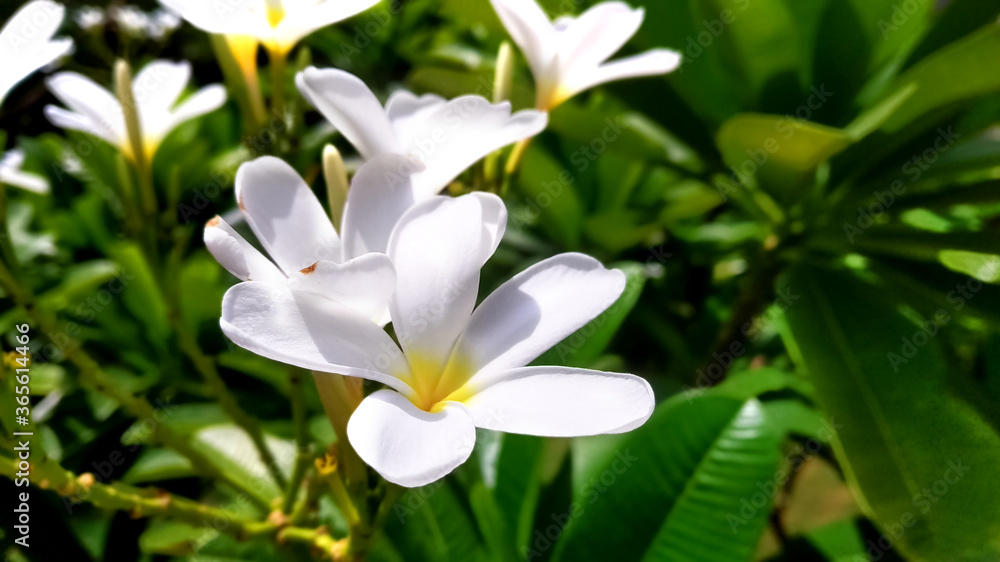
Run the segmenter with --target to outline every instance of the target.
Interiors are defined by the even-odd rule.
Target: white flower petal
[[[222,106],[227,99],[226,90],[221,84],[213,84],[203,88],[193,94],[180,103],[177,107],[166,114],[165,124],[163,129],[157,132],[156,138],[161,140],[175,128],[186,121],[211,112]]]
[[[339,237],[316,196],[294,169],[282,160],[274,157],[263,157],[241,165],[236,175],[235,186],[237,200],[255,234],[270,256],[286,274],[290,275],[323,259],[340,261],[341,253]]]
[[[644,9],[634,9],[621,2],[601,2],[588,9],[577,18],[570,21],[560,37],[559,51],[555,58],[558,71],[565,76],[576,70],[592,70],[624,46],[640,27],[644,17]]]
[[[643,424],[653,412],[655,402],[651,386],[643,379],[635,375],[560,367],[526,367],[503,372],[493,384],[464,401],[477,427],[506,432],[553,437],[572,437],[629,431]]]
[[[102,127],[95,123],[88,117],[74,112],[68,111],[60,107],[52,105],[46,105],[43,110],[46,117],[53,125],[66,129],[79,131],[90,134],[102,139],[116,147],[125,145],[124,138],[115,136],[116,132],[106,127]]]
[[[564,253],[552,257],[532,266],[500,286],[477,307],[462,338],[456,346],[455,355],[471,363],[476,373],[469,384],[483,389],[495,379],[496,373],[525,365],[600,314],[615,302],[625,288],[625,275],[620,271],[606,268],[594,258],[579,253]]]
[[[435,375],[442,370],[458,337],[466,325],[476,301],[480,270],[485,260],[486,249],[492,246],[493,240],[485,235],[482,198],[469,196],[454,198],[438,196],[416,205],[401,218],[390,239],[388,253],[397,271],[397,289],[389,307],[396,335],[411,364],[417,363],[431,375]]]
[[[447,100],[435,94],[427,94],[419,96],[405,90],[398,90],[391,95],[385,104],[385,110],[399,144],[403,146],[407,146],[415,133],[426,120],[431,115],[446,104]]]
[[[548,114],[533,110],[520,111],[512,115],[509,102],[494,104],[479,96],[462,96],[451,100],[425,119],[420,127],[414,129],[407,145],[403,146],[403,152],[425,164],[426,170],[413,176],[415,194],[426,196],[436,194],[463,171],[488,154],[505,146],[537,134],[545,128]]]
[[[555,53],[556,33],[546,14],[534,0],[491,0],[494,9],[513,40],[518,45],[525,56],[537,81],[544,72]]]
[[[369,160],[359,168],[352,181],[345,206],[342,225],[344,252],[346,258],[359,256],[369,252],[386,253],[392,231],[405,212],[415,204],[416,196],[413,192],[411,178],[412,173],[423,168],[422,164],[397,154],[384,154]]]
[[[502,199],[491,194],[482,192],[473,192],[468,196],[476,197],[482,206],[483,232],[486,242],[483,246],[484,252],[482,258],[483,264],[493,255],[503,238],[508,218],[507,211]]]
[[[4,98],[11,88],[30,74],[67,52],[73,46],[70,39],[50,40],[60,27],[66,9],[61,4],[47,0],[35,0],[24,5],[9,19],[0,31],[0,58],[3,62],[3,71],[0,75],[0,102]]]
[[[259,38],[270,37],[271,29],[264,15],[251,9],[255,7],[254,2],[214,2],[202,0],[160,0],[162,4],[178,13],[186,20],[194,26],[209,33],[242,35],[249,35]]]
[[[444,477],[467,460],[473,449],[475,441],[475,427],[467,410],[460,403],[446,403],[440,412],[429,413],[419,409],[403,396],[391,390],[380,390],[365,398],[352,415],[347,426],[348,439],[361,458],[387,480],[405,487],[417,487],[429,484]]]
[[[160,138],[169,127],[170,111],[183,91],[190,77],[191,71],[190,64],[186,62],[175,62],[164,60],[154,60],[142,68],[133,78],[133,95],[139,110],[141,129],[145,136]]]
[[[295,80],[302,95],[314,105],[334,127],[344,135],[365,159],[369,159],[379,154],[401,152],[389,121],[379,101],[367,86],[357,77],[347,72],[336,69],[319,69],[311,67],[299,73]]]
[[[306,36],[317,30],[353,16],[375,5],[380,0],[327,0],[318,2],[304,2],[298,3],[286,2],[286,14],[275,30],[273,36],[277,46],[285,50],[289,49]]]
[[[277,361],[309,369],[365,378],[379,382],[407,395],[413,395],[412,389],[404,382],[410,373],[403,354],[385,331],[371,320],[336,302],[308,293],[294,292],[279,283],[243,282],[230,287],[223,299],[220,324],[224,333],[236,344],[252,352]]]
[[[117,99],[111,93],[88,78],[75,72],[61,72],[48,78],[47,83],[49,89],[55,96],[72,110],[86,118],[91,122],[93,129],[86,131],[116,144],[123,144],[126,138],[123,111]]]
[[[206,224],[203,235],[206,246],[209,251],[224,268],[243,281],[284,282],[287,278],[281,271],[220,217],[215,217]]]
[[[666,74],[676,69],[681,64],[681,54],[667,49],[653,49],[643,53],[609,62],[602,65],[589,73],[579,74],[575,73],[566,77],[564,97],[568,98],[576,93],[600,84],[628,78]]]
[[[290,275],[289,279],[290,287],[295,290],[309,292],[337,301],[361,314],[378,322],[387,307],[396,285],[396,275],[391,260],[385,254],[369,253],[339,264],[326,260],[321,260],[312,267]]]
[[[42,194],[46,194],[51,190],[47,179],[38,175],[20,170],[24,160],[24,156],[23,151],[15,149],[5,152],[0,160],[0,184],[8,185],[22,188],[35,193]]]

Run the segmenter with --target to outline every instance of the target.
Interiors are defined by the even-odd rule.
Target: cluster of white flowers
[[[615,79],[668,72],[679,64],[677,54],[659,49],[611,63],[604,62],[637,31],[644,14],[618,2],[601,3],[577,18],[562,17],[553,23],[532,0],[492,0],[496,10],[529,61],[538,89],[537,109],[512,113],[509,102],[493,103],[476,95],[450,99],[398,90],[383,105],[360,79],[342,70],[308,68],[295,78],[301,94],[335,126],[365,160],[351,183],[337,228],[305,181],[285,162],[269,156],[244,164],[237,173],[235,193],[239,209],[269,259],[218,216],[207,223],[203,240],[218,262],[242,281],[225,293],[222,308],[221,328],[234,343],[263,356],[315,371],[370,379],[386,386],[363,399],[350,418],[346,435],[362,459],[390,481],[405,486],[421,486],[443,477],[469,457],[478,427],[517,433],[561,437],[623,432],[643,424],[655,407],[650,384],[635,375],[551,366],[526,366],[552,346],[593,320],[617,300],[626,286],[624,275],[583,254],[565,253],[546,259],[508,280],[477,306],[480,270],[497,248],[506,227],[507,211],[501,198],[484,192],[452,197],[437,194],[471,165],[494,151],[539,134],[547,124],[547,111],[583,89]],[[113,94],[78,73],[63,72],[48,79],[49,88],[70,110],[48,105],[45,113],[55,125],[86,132],[115,145],[130,158],[138,145],[151,160],[162,138],[181,122],[219,107],[226,100],[222,86],[208,86],[174,107],[190,77],[189,64],[155,60],[136,75],[131,89],[136,108],[123,107]],[[369,8],[376,0],[251,0],[227,4],[223,14],[201,1],[161,0],[194,25],[209,32],[250,38],[274,52],[285,54],[306,34]],[[61,6],[38,0],[14,16],[41,4],[60,11],[43,42],[30,46],[33,69],[13,73],[14,81],[68,49],[66,42],[48,42],[62,18]],[[123,29],[146,28],[147,14],[122,7],[111,14]],[[141,144],[131,143],[124,113],[135,109],[142,133]],[[76,14],[81,28],[101,25],[104,14],[90,9]],[[18,157],[14,152],[0,166],[0,175]],[[395,340],[383,329],[391,321]]]
[[[84,6],[74,11],[73,18],[78,27],[86,31],[96,30],[101,28],[110,21],[115,23],[120,30],[129,35],[140,38],[147,38],[158,41],[164,39],[180,25],[181,21],[179,14],[170,9],[158,9],[148,13],[132,5],[124,5],[105,10],[95,6]]]

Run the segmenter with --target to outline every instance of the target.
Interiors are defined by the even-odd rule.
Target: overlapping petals
[[[223,86],[217,84],[204,87],[178,104],[177,102],[190,78],[191,71],[189,63],[158,60],[148,64],[135,76],[132,85],[142,136],[142,145],[147,157],[151,158],[162,141],[171,131],[184,122],[217,109],[226,101],[226,94]],[[98,137],[116,146],[131,158],[132,148],[127,133],[122,105],[111,92],[84,76],[74,72],[61,72],[47,79],[49,90],[70,109],[50,105],[45,107],[45,114],[54,125],[64,128],[81,131]]]
[[[160,0],[163,4],[177,12],[186,20],[199,29],[211,33],[252,37],[270,49],[286,53],[303,38],[317,30],[352,16],[375,5],[379,0],[250,0],[230,3],[208,2],[201,0]]]
[[[235,188],[238,205],[253,233],[271,259],[267,258],[219,216],[206,223],[204,234],[206,246],[220,264],[241,280],[276,285],[278,289],[316,295],[351,308],[364,317],[377,319],[383,324],[388,321],[386,314],[388,301],[395,288],[395,273],[386,255],[374,253],[345,256],[339,236],[315,195],[290,165],[275,157],[263,157],[240,167],[236,177]]]
[[[600,84],[620,79],[669,73],[680,65],[680,54],[666,49],[656,49],[610,62],[605,62],[638,31],[644,17],[643,9],[633,9],[621,2],[602,2],[590,8],[578,17],[561,17],[552,23],[535,0],[491,0],[495,10],[514,41],[522,50],[535,78],[537,94],[536,107],[543,110],[550,110],[579,92]]]
[[[265,282],[236,285],[224,298],[222,328],[236,343],[262,355],[310,369],[370,378],[390,387],[365,398],[348,423],[348,438],[361,457],[388,480],[406,486],[421,486],[442,477],[466,460],[474,444],[475,426],[536,435],[571,436],[626,431],[643,423],[652,412],[653,395],[647,382],[632,375],[556,367],[523,367],[538,355],[597,316],[619,297],[625,286],[624,275],[582,254],[563,254],[541,262],[501,286],[476,309],[480,269],[496,248],[506,225],[506,210],[497,196],[479,193],[456,198],[432,197],[408,209],[393,228],[386,251],[395,272],[395,290],[389,302],[398,346],[372,322],[348,307],[315,295],[297,296],[282,291],[281,298],[268,297]]]
[[[537,134],[546,126],[546,114],[531,110],[511,114],[510,102],[494,104],[479,96],[462,96],[448,101],[436,95],[417,96],[404,90],[394,93],[383,108],[373,92],[356,76],[342,70],[308,68],[297,76],[296,82],[300,91],[355,147],[365,159],[391,154],[406,156],[422,164],[423,169],[412,176],[412,190],[418,201],[436,194],[468,167],[495,150]]]
[[[35,0],[26,4],[15,13],[0,30],[0,60],[3,68],[0,74],[0,103],[8,92],[19,82],[35,71],[67,53],[72,47],[72,41],[68,39],[52,39],[64,19],[65,8],[60,4],[47,0]]]

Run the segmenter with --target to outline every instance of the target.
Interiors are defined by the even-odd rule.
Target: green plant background
[[[474,457],[442,482],[403,495],[374,544],[370,560],[643,560],[647,561],[830,560],[1000,560],[1000,150],[1000,2],[972,0],[649,0],[644,25],[623,53],[664,46],[685,52],[684,65],[670,76],[621,81],[578,96],[553,111],[548,129],[532,143],[506,196],[511,218],[507,237],[483,274],[482,296],[529,264],[562,251],[584,251],[627,272],[629,289],[612,309],[538,361],[635,373],[651,381],[658,407],[647,424],[627,435],[560,440],[479,432]],[[47,324],[31,323],[36,447],[66,470],[129,486],[154,487],[227,510],[233,520],[200,524],[91,499],[32,488],[33,547],[18,550],[6,525],[2,545],[11,560],[308,560],[309,548],[234,529],[240,520],[261,521],[282,492],[217,397],[220,379],[289,475],[294,430],[288,368],[229,345],[218,328],[221,296],[235,281],[202,247],[201,224],[233,208],[232,179],[239,162],[272,152],[289,161],[323,197],[320,152],[329,141],[351,156],[350,146],[289,90],[295,121],[279,136],[243,131],[237,103],[180,126],[162,145],[153,164],[160,206],[160,263],[152,263],[126,231],[120,164],[115,149],[81,135],[52,129],[40,109],[53,100],[38,73],[12,91],[0,112],[6,148],[23,147],[28,169],[51,179],[52,194],[40,196],[8,188],[6,213],[18,270]],[[398,87],[445,95],[491,94],[497,48],[507,36],[486,0],[414,0],[375,8],[310,36],[293,53],[285,80],[306,63],[343,68],[361,77],[383,98]],[[165,40],[129,37],[110,24],[97,32],[82,32],[68,17],[62,34],[74,37],[77,51],[64,66],[110,86],[113,57],[124,56],[137,66],[153,58],[189,59],[198,86],[223,80],[207,35],[185,24]],[[318,456],[335,438],[309,378],[303,386],[311,456]],[[342,537],[345,519],[308,476],[309,523]],[[5,352],[14,348],[14,325],[30,320],[23,301],[7,290],[0,305]],[[533,104],[531,75],[519,54],[511,100],[518,109]],[[13,431],[11,367],[7,361],[3,378],[4,434]],[[208,463],[197,467],[162,435],[164,426]],[[588,2],[544,2],[551,14],[581,12]],[[230,483],[257,482],[247,502]],[[0,459],[11,476],[11,444],[5,441]],[[464,190],[478,187],[475,169],[461,179]],[[3,495],[16,492],[4,478]]]

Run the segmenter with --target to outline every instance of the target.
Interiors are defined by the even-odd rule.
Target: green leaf
[[[572,173],[535,141],[526,151],[520,172],[514,182],[525,199],[526,208],[511,213],[508,229],[520,230],[538,220],[541,228],[568,249],[579,248],[583,222],[584,209],[573,184],[576,180]]]
[[[120,294],[125,305],[134,317],[143,323],[147,330],[147,340],[160,348],[165,346],[170,334],[167,319],[167,307],[150,265],[138,246],[134,244],[122,242],[114,245],[110,251],[111,256],[122,266],[121,277],[124,287]]]
[[[143,451],[136,461],[129,469],[123,477],[123,481],[128,484],[135,485],[144,483],[188,477],[196,474],[188,458],[170,449],[151,448]]]
[[[647,423],[627,436],[605,463],[588,473],[598,475],[575,485],[576,497],[566,516],[569,522],[558,545],[554,560],[732,561],[751,558],[769,515],[772,498],[759,484],[773,482],[779,462],[780,435],[771,429],[760,403],[708,395],[687,402],[682,395],[661,404]],[[627,529],[623,534],[608,533],[608,525],[613,522],[616,528]]]
[[[854,141],[844,131],[784,116],[757,114],[740,114],[724,123],[718,134],[717,141],[719,149],[727,165],[744,175],[756,175],[762,184],[783,195],[792,196],[797,195],[797,190],[811,182],[818,166],[849,146]]]
[[[905,318],[880,292],[848,274],[799,265],[789,273],[788,282],[803,298],[786,311],[785,337],[795,361],[807,371],[816,388],[818,401],[827,415],[841,421],[834,447],[848,480],[865,509],[913,560],[986,560],[1000,555],[1000,513],[994,508],[1000,500],[992,469],[1000,463],[1000,438],[973,393],[965,387],[929,332],[936,334],[941,327],[930,322],[928,331]]]
[[[962,251],[947,250],[939,252],[939,259],[943,265],[954,271],[967,274],[983,282],[995,284],[1000,283],[1000,255]]]
[[[941,49],[925,59],[897,79],[893,94],[916,85],[916,93],[905,102],[881,128],[887,132],[895,132],[932,110],[957,102],[1000,91],[1000,73],[996,72],[996,61],[1000,56],[1000,25],[992,24],[977,33],[967,36]]]

